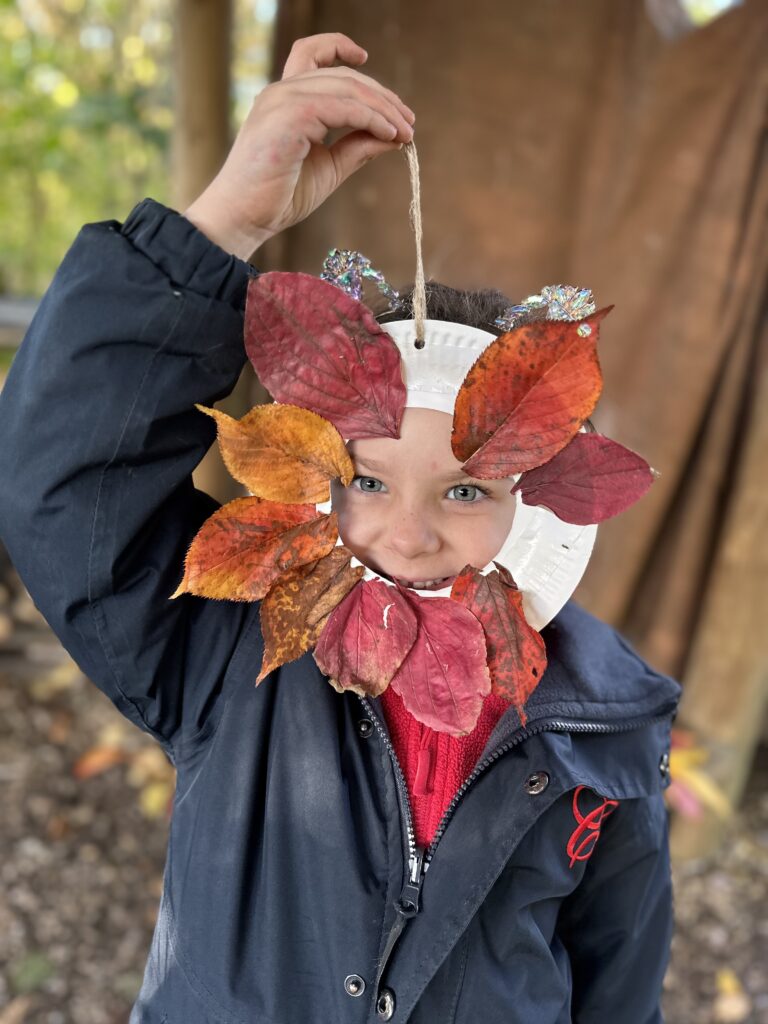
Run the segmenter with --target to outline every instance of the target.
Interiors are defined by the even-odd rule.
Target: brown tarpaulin
[[[622,628],[654,665],[683,679],[686,690],[681,721],[702,731],[712,751],[711,771],[732,796],[739,796],[744,768],[737,753],[755,744],[765,707],[768,669],[766,561],[768,516],[768,385],[766,381],[768,234],[768,171],[765,140],[768,87],[768,4],[753,0],[672,44],[660,38],[639,0],[519,0],[363,5],[344,0],[282,5],[278,20],[277,66],[293,37],[341,29],[370,50],[370,72],[397,90],[417,112],[427,275],[457,286],[494,285],[516,299],[558,281],[591,286],[600,305],[615,303],[600,338],[605,388],[594,420],[599,430],[643,454],[662,475],[638,506],[600,528],[595,555],[576,596],[588,609]],[[405,162],[393,154],[362,170],[314,215],[266,252],[275,267],[316,271],[330,245],[360,249],[397,285],[413,275],[413,246],[407,223],[408,183]]]

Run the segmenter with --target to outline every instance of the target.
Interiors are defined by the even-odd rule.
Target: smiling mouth
[[[453,575],[447,577],[427,579],[409,580],[400,577],[392,576],[388,578],[406,588],[417,590],[438,590],[446,588],[452,584],[457,576]]]

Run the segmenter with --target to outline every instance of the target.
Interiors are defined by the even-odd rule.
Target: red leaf
[[[481,624],[484,632],[492,681],[492,692],[510,701],[517,709],[523,725],[527,720],[523,707],[541,680],[547,665],[546,650],[543,638],[527,621],[523,612],[522,595],[508,570],[497,563],[497,570],[484,576],[472,566],[467,565],[456,578],[451,589],[451,599],[468,608]]]
[[[568,443],[594,409],[602,389],[602,378],[596,351],[600,321],[612,307],[607,307],[580,321],[542,321],[530,323],[501,336],[487,348],[471,368],[460,389],[455,404],[452,445],[455,456],[465,462],[464,471],[479,478],[499,478],[528,470],[548,460]],[[583,338],[577,331],[587,327],[592,331]]]
[[[417,625],[415,616],[408,603],[396,589],[374,579],[355,586],[331,614],[315,648],[314,657],[321,670],[339,690],[350,689],[357,693],[377,696],[385,689],[416,640]]]
[[[455,736],[465,735],[473,729],[479,716],[485,696],[490,692],[491,682],[486,660],[486,649],[482,626],[471,612],[449,598],[422,598],[400,587],[419,623],[416,641],[390,684],[403,700],[406,707],[417,720],[433,729]]]
[[[512,493],[521,491],[523,503],[547,507],[563,521],[578,525],[596,524],[622,512],[641,497],[649,488],[654,478],[649,465],[636,453],[599,434],[577,434],[565,448],[542,466],[524,473],[512,489]]]
[[[306,274],[271,272],[249,280],[245,317],[245,349],[263,385],[277,401],[307,408],[331,421],[346,440],[373,437],[399,437],[399,428],[406,397],[398,348],[367,307],[332,284]]]

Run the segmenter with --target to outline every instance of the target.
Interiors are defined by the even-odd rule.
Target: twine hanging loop
[[[411,223],[413,229],[416,249],[416,270],[412,301],[416,333],[415,347],[421,349],[425,346],[426,289],[423,265],[422,246],[422,227],[419,167],[417,151],[414,142],[408,142],[403,147],[408,165],[411,188],[411,201],[409,211]]]

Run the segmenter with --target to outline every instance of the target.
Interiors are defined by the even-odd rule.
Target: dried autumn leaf
[[[307,274],[270,272],[249,280],[245,316],[245,349],[260,379],[275,400],[311,409],[332,422],[344,438],[397,437],[406,397],[398,349],[393,339],[382,329],[369,309],[334,285]]]
[[[390,684],[401,697],[406,707],[417,720],[435,730],[455,736],[465,735],[473,729],[479,716],[484,698],[491,690],[491,681],[486,661],[486,647],[482,626],[470,611],[449,598],[423,598],[401,587],[400,592],[410,604],[418,624],[416,641]]]
[[[310,563],[285,574],[276,581],[262,602],[259,612],[264,645],[261,669],[256,684],[277,667],[295,659],[315,645],[330,613],[359,581],[364,573],[363,566],[350,567],[352,553],[342,546],[336,546],[328,555],[314,563]]]
[[[127,760],[128,756],[123,749],[112,746],[95,746],[88,750],[77,759],[72,768],[72,775],[79,780],[86,780],[101,774],[110,768]]]
[[[338,534],[336,513],[318,516],[314,505],[274,503],[253,497],[235,499],[215,511],[203,524],[191,543],[186,555],[183,579],[171,599],[185,592],[204,597],[240,601],[253,601],[263,598],[276,579],[284,572],[328,554],[335,544]]]
[[[523,612],[522,595],[508,570],[497,563],[497,569],[485,576],[472,566],[467,565],[456,578],[451,589],[451,599],[466,607],[480,623],[485,634],[488,662],[492,679],[492,692],[510,701],[517,709],[523,725],[527,720],[523,708],[543,676],[547,663],[545,642],[539,633],[527,621]]]
[[[354,466],[340,434],[330,421],[307,409],[291,405],[269,404],[254,407],[238,421],[222,411],[197,404],[197,408],[217,421],[218,441],[223,460],[232,476],[247,487],[254,495],[265,499],[290,503],[314,503],[327,501],[330,497],[329,480],[339,476],[346,487],[354,477]]]
[[[146,818],[157,819],[167,816],[171,810],[174,786],[166,781],[154,781],[149,783],[140,790],[138,802],[141,812]]]
[[[350,689],[359,694],[377,696],[385,689],[416,641],[417,627],[416,618],[408,602],[396,589],[380,581],[364,581],[354,587],[328,618],[315,649],[314,658],[321,670],[339,690]]]
[[[524,473],[512,489],[512,494],[520,490],[524,504],[544,506],[565,522],[580,525],[596,524],[622,512],[646,493],[653,481],[653,473],[646,461],[634,452],[599,434],[577,434],[566,447],[543,465]]]
[[[479,357],[468,373],[457,395],[454,413],[452,445],[455,456],[465,463],[464,471],[479,478],[499,478],[528,470],[545,462],[565,446],[593,411],[602,389],[602,377],[596,351],[600,322],[612,307],[607,307],[580,321],[538,321],[524,325],[497,338]],[[581,336],[578,329],[591,331],[587,336]]]

